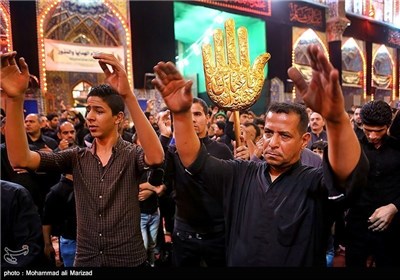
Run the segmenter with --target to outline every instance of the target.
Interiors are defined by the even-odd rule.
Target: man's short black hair
[[[284,114],[294,113],[298,115],[299,117],[299,122],[298,129],[301,134],[304,134],[307,130],[308,125],[309,121],[307,112],[306,111],[305,106],[301,104],[292,102],[279,102],[275,103],[272,103],[268,109],[267,112],[268,115],[268,112],[278,113],[286,113]]]
[[[221,130],[225,131],[226,123],[223,121],[217,121],[216,124],[220,130]]]
[[[390,125],[392,121],[392,111],[390,106],[385,102],[381,100],[375,100],[367,103],[363,105],[363,106],[360,113],[361,119],[363,124],[374,126],[381,126],[385,125],[390,126]]]
[[[46,116],[48,120],[49,121],[50,121],[54,118],[58,117],[60,116],[56,113],[50,113]]]

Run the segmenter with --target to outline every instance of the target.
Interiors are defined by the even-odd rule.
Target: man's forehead
[[[265,117],[265,121],[266,121],[270,118],[274,118],[278,117],[283,118],[295,118],[300,119],[299,115],[298,115],[294,112],[284,113],[286,112],[278,112],[268,111]]]
[[[363,124],[363,128],[366,130],[371,131],[381,131],[386,129],[389,127],[386,125],[369,125]]]
[[[38,120],[38,116],[34,114],[28,114],[25,119],[25,120],[36,121]]]
[[[319,113],[315,112],[311,113],[311,116],[309,117],[314,118],[321,118],[322,120],[322,117]]]
[[[265,118],[265,128],[280,127],[284,127],[287,131],[292,129],[297,129],[298,124],[300,119],[298,115],[292,112],[289,112],[289,114],[284,113],[268,112]]]
[[[191,112],[195,113],[196,112],[204,113],[203,108],[200,104],[196,103],[193,103],[191,107]]]
[[[74,125],[71,123],[67,121],[63,122],[60,126],[60,130],[63,130],[74,129]]]

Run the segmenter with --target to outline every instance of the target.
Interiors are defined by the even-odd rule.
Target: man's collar
[[[112,153],[114,153],[123,147],[124,140],[123,140],[121,136],[119,136],[116,143],[113,145],[112,149]],[[89,149],[90,153],[91,152],[94,156],[96,151],[96,146],[97,142],[95,137],[90,148]]]

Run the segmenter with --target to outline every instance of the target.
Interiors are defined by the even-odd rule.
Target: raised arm
[[[328,138],[329,143],[328,154],[329,161],[332,168],[339,180],[345,180],[354,169],[360,159],[361,149],[359,142],[351,125],[347,114],[345,110],[343,94],[339,82],[339,73],[332,65],[322,51],[317,46],[313,45],[308,47],[308,51],[311,61],[311,65],[313,70],[311,83],[307,84],[303,77],[297,69],[293,67],[288,70],[289,77],[292,79],[296,87],[300,93],[306,105],[315,111],[319,113],[325,118]]]
[[[141,109],[139,104],[129,84],[126,72],[122,64],[118,61],[116,57],[110,54],[102,53],[94,56],[95,59],[98,59],[100,67],[102,68],[106,76],[106,82],[112,86],[120,95],[123,98],[135,125],[137,135],[145,154],[145,160],[148,165],[161,165],[164,159],[164,153],[158,137],[150,123]],[[111,66],[112,72],[110,70],[107,65]]]
[[[40,157],[38,153],[29,150],[28,142],[26,132],[24,126],[24,119],[23,108],[25,92],[28,86],[30,76],[28,66],[23,58],[19,58],[19,63],[16,62],[16,51],[12,52],[1,54],[1,69],[0,78],[2,91],[2,98],[6,97],[6,108],[7,122],[5,127],[7,148],[8,155],[11,165],[15,168],[26,168],[35,170],[39,167],[40,161]]]
[[[191,91],[192,82],[184,80],[184,79],[172,62],[159,62],[154,68],[157,77],[152,82],[160,92],[166,104],[173,116],[173,120],[176,146],[180,158],[183,165],[187,168],[196,158],[200,149],[200,141],[194,129],[193,124],[191,109],[193,98]]]

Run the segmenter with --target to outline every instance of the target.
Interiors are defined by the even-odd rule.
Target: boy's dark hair
[[[361,119],[363,124],[374,126],[381,126],[385,125],[390,126],[390,125],[392,121],[392,111],[390,106],[385,102],[381,100],[375,100],[367,103],[363,105],[363,106],[360,113]]]
[[[124,102],[121,96],[110,86],[106,84],[102,84],[97,86],[92,87],[87,97],[87,99],[90,97],[95,96],[100,97],[111,109],[113,117],[114,116],[118,114],[120,112],[124,112],[124,108],[125,108]]]
[[[318,140],[314,142],[312,143],[314,144],[312,144],[310,149],[312,150],[316,149],[323,150],[328,146],[328,142],[323,140]]]
[[[304,134],[307,130],[308,125],[309,121],[308,115],[305,109],[305,106],[302,105],[297,103],[287,102],[281,102],[277,103],[272,103],[267,111],[268,115],[268,112],[279,113],[286,113],[284,114],[294,113],[298,115],[300,120],[299,121],[298,129],[301,134]]]
[[[217,121],[216,124],[220,130],[221,130],[225,131],[226,123],[223,121]]]

